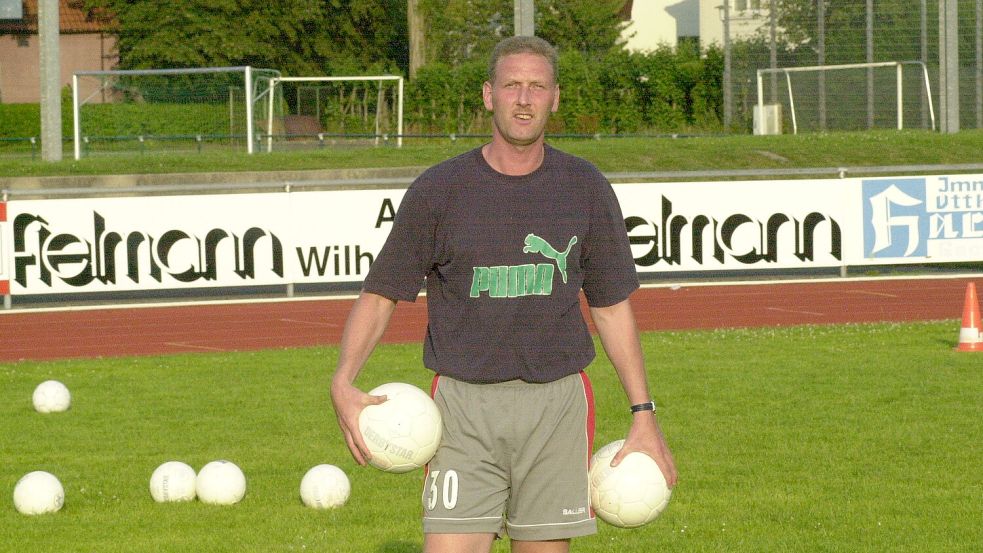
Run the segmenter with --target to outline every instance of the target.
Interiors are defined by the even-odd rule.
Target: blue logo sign
[[[927,253],[927,241],[929,237],[929,223],[926,200],[926,180],[922,178],[905,178],[901,179],[880,179],[862,180],[863,210],[864,258],[898,258],[925,257]]]

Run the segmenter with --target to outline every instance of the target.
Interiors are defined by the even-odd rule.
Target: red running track
[[[353,300],[320,298],[288,301],[105,308],[47,311],[0,311],[0,361],[169,354],[187,352],[226,351],[337,344]],[[675,330],[788,325],[961,319],[967,282],[975,282],[978,289],[983,289],[983,275],[952,278],[847,280],[717,285],[689,285],[643,288],[631,296],[640,330]],[[418,342],[424,336],[426,316],[425,296],[414,303],[400,303],[383,338],[385,342]],[[959,325],[953,327],[953,342],[955,346]]]

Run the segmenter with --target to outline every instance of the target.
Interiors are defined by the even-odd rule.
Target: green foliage
[[[921,33],[921,10],[918,3],[907,0],[879,0],[873,3],[873,25],[875,36],[873,51],[874,61],[918,60],[922,58],[919,37]],[[837,2],[825,0],[824,9],[826,64],[855,63],[867,61],[866,47],[867,2]],[[818,13],[816,0],[775,0],[778,8],[777,22],[781,35],[779,41],[797,45],[811,56],[811,62],[802,65],[815,65],[818,46]],[[975,32],[961,32],[974,29],[977,25],[974,2],[961,2],[959,8],[959,49],[964,52],[975,52]],[[927,42],[934,49],[938,43],[938,1],[925,2]]]
[[[593,54],[577,50],[561,51],[558,66],[561,95],[560,106],[549,126],[550,133],[607,134],[650,132],[676,132],[695,127],[706,129],[719,129],[722,102],[720,78],[723,57],[717,49],[702,57],[694,50],[663,47],[648,53],[631,53],[618,48]],[[463,133],[468,132],[486,132],[487,114],[480,97],[481,84],[487,78],[484,61],[475,60],[455,66],[444,63],[425,64],[407,90],[409,126],[423,132]]]
[[[6,104],[0,103],[0,137],[9,138],[35,137],[40,136],[40,104]]]
[[[579,0],[549,0],[536,2],[535,24],[536,34],[553,44],[561,51],[575,50],[591,54],[610,50],[624,44],[620,33],[626,24],[618,19],[617,12],[624,5],[624,0],[594,0],[590,2]]]
[[[130,104],[93,104],[84,106],[82,135],[87,136],[108,137],[150,135],[159,136],[194,135],[225,135],[230,134],[228,106],[220,104],[207,104],[134,103]]]
[[[486,60],[494,46],[501,39],[514,34],[514,0],[420,0],[419,6],[428,26],[426,52],[426,59],[455,65],[472,60]],[[594,0],[590,2],[579,0],[537,0],[535,8],[535,27],[537,35],[551,42],[560,52],[577,51],[593,54],[607,51],[621,44],[620,32],[624,24],[617,17],[617,11],[624,5],[624,0]]]
[[[104,8],[115,14],[121,68],[163,68],[249,65],[277,69],[289,75],[319,75],[343,72],[344,68],[363,68],[380,63],[393,67],[405,67],[407,62],[406,33],[406,3],[401,0],[283,0],[276,2],[257,0],[190,0],[179,2],[159,2],[147,0],[86,0],[86,6]]]
[[[432,63],[421,67],[416,79],[410,82],[407,88],[407,121],[410,127],[422,133],[487,133],[485,110],[481,96],[482,84],[486,78],[487,70],[483,63],[475,61],[452,66],[442,63]]]

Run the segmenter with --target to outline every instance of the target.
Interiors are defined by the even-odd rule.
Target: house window
[[[762,8],[763,0],[732,0],[735,11],[746,11],[750,10],[757,11]]]

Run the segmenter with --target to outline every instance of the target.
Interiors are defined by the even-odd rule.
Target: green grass
[[[983,162],[983,131],[966,131],[950,135],[921,131],[878,131],[872,132],[761,136],[744,135],[688,138],[643,138],[559,139],[552,141],[556,146],[592,161],[602,170],[611,172],[867,166],[925,164],[955,164]],[[75,162],[69,150],[62,162],[46,162],[18,156],[4,156],[0,150],[0,176],[28,176],[260,171],[308,170],[393,167],[426,167],[478,145],[482,140],[407,139],[400,150],[391,143],[384,146],[331,146],[321,149],[254,154],[205,148],[201,153],[154,151],[91,155]]]
[[[576,540],[572,551],[787,552],[976,552],[983,541],[983,479],[979,450],[983,435],[979,414],[983,385],[980,356],[953,352],[959,321],[801,327],[643,334],[643,343],[660,414],[680,471],[680,483],[666,512],[647,527],[622,531],[601,523],[599,535]],[[341,551],[401,553],[420,549],[420,472],[392,475],[353,464],[330,410],[327,388],[336,347],[240,353],[0,364],[0,551]],[[249,489],[242,503],[227,507],[153,503],[147,486],[154,467],[169,459],[183,460],[197,469],[219,457],[236,462],[246,474]],[[380,345],[357,383],[366,390],[386,381],[406,381],[427,389],[431,374],[420,367],[420,345]],[[27,518],[15,512],[10,497],[18,477],[37,468],[57,474],[66,489],[66,507],[57,514]],[[323,462],[339,465],[352,480],[353,494],[347,505],[331,512],[304,508],[297,495],[300,479],[308,468]],[[590,368],[598,404],[597,446],[622,437],[629,423],[624,396],[602,353]],[[31,409],[31,391],[48,377],[64,381],[73,392],[73,406],[67,413],[42,415]]]

